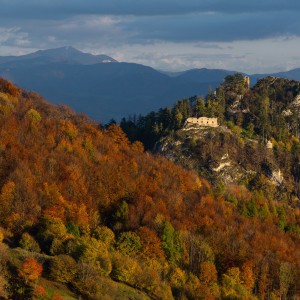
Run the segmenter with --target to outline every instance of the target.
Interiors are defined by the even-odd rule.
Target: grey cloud
[[[9,22],[2,21],[3,26],[0,38],[0,46],[3,45],[7,46],[12,44],[13,39],[18,35],[18,37],[25,35],[30,42],[25,47],[40,49],[57,47],[61,46],[70,45],[81,48],[87,45],[104,44],[108,44],[111,46],[126,42],[127,38],[131,33],[123,32],[119,24],[121,21],[119,17],[105,16],[81,16],[83,15],[60,20],[45,20],[41,21],[37,20],[17,20],[14,22],[14,27],[10,27],[11,23]],[[4,41],[4,37],[8,35],[10,33],[11,38]]]
[[[249,1],[233,0],[229,1],[219,0],[126,0],[48,0],[9,0],[0,0],[1,9],[0,12],[0,17],[7,18],[29,18],[46,19],[44,18],[55,19],[64,16],[71,16],[80,14],[123,15],[166,15],[183,14],[199,12],[216,12],[230,14],[251,12],[300,11],[300,2],[297,0],[255,0]]]
[[[11,46],[21,46],[19,47],[27,46],[31,43],[30,42],[28,38],[28,33],[26,32],[21,31],[21,29],[17,27],[6,28],[4,27],[0,27],[0,45]]]
[[[83,15],[71,16],[67,18],[39,20],[35,19],[29,20],[18,19],[14,21],[2,19],[0,24],[7,29],[17,27],[19,36],[23,33],[24,39],[24,47],[46,48],[65,45],[72,45],[81,48],[83,44],[89,47],[101,46],[101,42],[112,47],[122,44],[147,44],[159,41],[184,42],[193,42],[201,48],[212,47],[217,42],[223,41],[252,40],[276,37],[282,36],[286,38],[293,36],[300,36],[300,21],[298,11],[283,11],[270,13],[248,13],[231,15],[218,13],[196,13],[183,15],[165,16],[137,16]]]
[[[209,49],[218,49],[223,50],[229,48],[222,47],[219,45],[215,43],[199,42],[198,42],[192,46],[196,47],[194,48]]]
[[[251,40],[282,36],[300,36],[300,21],[299,17],[300,0],[255,0],[249,1],[233,0],[229,1],[219,0],[84,0],[0,0],[0,9],[1,26],[8,28],[19,27],[21,32],[26,32],[29,36],[23,41],[27,41],[27,46],[36,48],[66,44],[72,45],[87,44],[107,43],[112,46],[122,43],[132,44],[137,43],[144,44],[158,41],[191,42],[212,42],[242,40]]]
[[[131,42],[142,43],[149,40],[187,41],[208,41],[212,42],[217,41],[252,40],[259,39],[282,36],[300,36],[300,20],[297,12],[276,12],[272,14],[259,13],[255,14],[224,15],[220,14],[195,14],[180,16],[163,16],[136,18],[130,22],[126,22],[122,24],[124,31],[136,31],[135,37],[132,37]]]

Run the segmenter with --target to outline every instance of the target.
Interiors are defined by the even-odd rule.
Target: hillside
[[[261,80],[250,89],[244,86],[244,80],[241,74],[227,76],[223,84],[216,90],[215,94],[207,95],[206,100],[198,97],[182,100],[175,104],[171,111],[167,108],[140,118],[136,120],[123,120],[120,124],[131,140],[141,140],[147,148],[151,149],[155,146],[155,150],[187,168],[195,170],[201,175],[206,177],[215,187],[226,184],[245,185],[250,189],[254,190],[265,181],[269,183],[265,188],[268,195],[271,191],[282,198],[291,203],[295,201],[299,206],[299,170],[297,162],[299,161],[299,125],[300,107],[299,103],[300,87],[300,82],[276,77],[268,77]],[[212,128],[184,125],[187,118],[196,116],[217,117],[220,127]]]
[[[117,125],[102,129],[94,122],[63,107],[55,107],[44,101],[39,95],[18,89],[8,82],[0,79],[0,224],[1,228],[0,259],[0,296],[4,299],[73,299],[80,295],[85,299],[264,299],[271,297],[292,298],[300,295],[299,280],[300,212],[275,198],[267,197],[260,190],[250,191],[244,187],[230,186],[214,192],[206,180],[160,156],[144,152],[140,142],[130,143]]]

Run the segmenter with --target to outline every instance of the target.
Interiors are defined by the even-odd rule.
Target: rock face
[[[266,177],[270,184],[274,184],[278,186],[284,183],[284,175],[277,166],[273,154],[273,150],[269,148],[263,143],[249,139],[242,139],[225,126],[211,127],[203,127],[199,126],[195,123],[187,122],[186,126],[173,135],[162,139],[156,146],[156,151],[162,154],[173,161],[189,169],[195,170],[202,176],[207,178],[213,185],[218,186],[219,184],[228,185],[232,184],[236,185],[245,183],[262,174]]]
[[[291,116],[294,114],[292,113],[296,111],[299,112],[300,110],[300,94],[298,94],[294,99],[287,107],[287,109],[283,110],[282,115],[286,117]]]
[[[281,171],[280,169],[278,170],[273,170],[272,173],[272,178],[274,182],[277,185],[281,185],[279,184],[283,183],[283,176]]]
[[[176,136],[164,138],[160,143],[157,150],[162,154],[172,160],[190,169],[196,170],[203,176],[207,177],[212,182],[220,182],[225,184],[229,184],[237,182],[248,172],[237,164],[230,154],[229,148],[218,145],[219,135],[229,135],[228,129],[222,126],[218,127],[201,127],[196,123],[187,122],[186,126],[174,135]]]

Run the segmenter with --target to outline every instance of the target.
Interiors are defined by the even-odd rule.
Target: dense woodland
[[[274,167],[278,168],[285,174],[286,182],[285,188],[286,196],[290,199],[295,195],[298,199],[300,195],[300,169],[299,165],[300,159],[299,125],[300,115],[300,101],[296,98],[300,93],[300,82],[281,78],[269,77],[260,80],[254,87],[250,89],[241,74],[234,74],[226,77],[223,83],[214,93],[210,90],[205,99],[198,96],[178,101],[171,109],[167,107],[156,112],[152,112],[145,116],[134,116],[127,119],[122,119],[120,125],[131,141],[142,141],[146,149],[155,150],[163,137],[171,139],[180,135],[180,131],[188,117],[217,117],[220,125],[231,130],[231,134],[215,131],[218,136],[213,138],[208,138],[204,141],[193,139],[188,147],[191,153],[198,156],[200,165],[200,175],[209,176],[206,172],[224,149],[229,149],[236,162],[248,170],[260,171],[266,175]],[[270,152],[265,147],[267,141],[272,141],[274,151]],[[213,179],[209,181],[214,185],[217,181]],[[210,151],[213,146],[214,152]]]
[[[295,299],[300,296],[300,210],[267,194],[262,190],[250,190],[246,185],[225,187],[219,190],[212,188],[208,181],[158,155],[145,152],[141,142],[130,142],[119,126],[113,124],[104,129],[84,116],[75,114],[67,107],[55,107],[45,102],[39,95],[21,90],[1,78],[0,86],[0,299],[76,299],[80,296],[84,299]],[[190,101],[185,100],[175,105],[172,111],[166,109],[153,114],[154,119],[165,113],[169,122],[157,124],[151,133],[161,135],[161,131],[178,129],[190,113]],[[219,101],[210,93],[206,102],[195,97],[197,115],[224,115],[224,121],[230,117],[225,98]],[[269,136],[274,129],[268,114],[263,128],[252,118],[245,115],[241,120],[231,115],[233,126],[247,128],[246,134]],[[271,135],[286,147],[292,136],[278,129],[282,135]],[[136,121],[123,121],[123,125],[129,126],[133,130],[146,130],[147,126],[137,128]],[[139,122],[150,122],[148,116],[139,118]],[[243,84],[239,85],[243,93],[250,93]],[[216,93],[225,96],[228,91],[222,89]],[[297,148],[298,139],[292,145]],[[253,124],[253,130],[248,129]]]
[[[152,149],[155,143],[162,137],[173,133],[184,126],[185,120],[189,117],[217,117],[219,124],[236,126],[235,130],[240,130],[242,135],[250,138],[271,139],[278,142],[288,142],[292,135],[298,137],[299,133],[299,103],[293,105],[293,101],[296,96],[300,94],[300,82],[291,80],[273,77],[268,77],[261,80],[252,88],[248,87],[242,74],[237,73],[233,75],[228,75],[224,80],[223,84],[213,92],[210,90],[205,98],[196,96],[178,101],[171,109],[169,107],[163,108],[156,112],[151,112],[145,116],[131,116],[127,119],[123,118],[120,125],[131,141],[140,140],[144,143],[147,149]]]

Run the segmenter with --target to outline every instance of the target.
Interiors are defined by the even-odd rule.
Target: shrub
[[[78,240],[78,245],[74,255],[80,262],[87,263],[92,265],[103,275],[109,275],[112,268],[110,256],[105,244],[104,243],[93,238],[82,238]]]
[[[105,226],[98,226],[94,231],[93,233],[93,237],[100,241],[101,241],[108,247],[106,248],[110,248],[111,245],[115,243],[115,235],[113,231],[107,227]]]
[[[24,261],[22,265],[19,269],[19,276],[25,280],[26,284],[30,285],[34,283],[38,279],[42,272],[42,265],[36,261],[32,256]]]
[[[60,294],[56,293],[52,296],[52,300],[64,300],[64,299]]]
[[[36,252],[40,252],[40,248],[39,245],[33,237],[29,234],[25,232],[26,233],[23,233],[21,238],[19,242],[19,246],[23,249],[28,250],[26,251]]]
[[[72,234],[75,237],[80,237],[80,232],[78,226],[76,225],[71,221],[69,223],[68,221],[66,228],[68,233]]]
[[[74,277],[76,273],[77,269],[77,265],[74,259],[71,257],[67,255],[59,255],[51,259],[49,267],[50,271],[50,278],[54,280],[59,282],[66,283],[70,282]]]
[[[41,229],[38,235],[38,239],[43,250],[49,252],[51,251],[52,254],[57,254],[59,253],[57,249],[60,246],[67,236],[67,231],[66,227],[62,221],[58,218],[53,218],[49,219],[45,219]]]
[[[8,298],[7,287],[7,282],[5,278],[0,273],[0,299],[8,299],[7,296]]]
[[[112,270],[112,277],[115,279],[129,284],[135,286],[137,285],[138,279],[142,271],[141,267],[135,259],[125,256],[120,253],[115,253],[113,257]]]
[[[34,290],[33,294],[36,298],[40,299],[44,299],[44,298],[47,294],[47,293],[44,287],[43,287],[39,285],[37,285]]]
[[[0,243],[2,243],[4,238],[4,234],[2,229],[0,227]]]
[[[178,288],[179,288],[183,287],[186,281],[186,277],[185,272],[181,269],[177,267],[170,272],[169,276],[169,280],[172,286]]]
[[[123,254],[127,256],[129,256],[135,254],[140,251],[141,247],[140,237],[135,233],[133,232],[123,232],[125,233],[121,233],[117,241],[116,249],[120,251]]]

